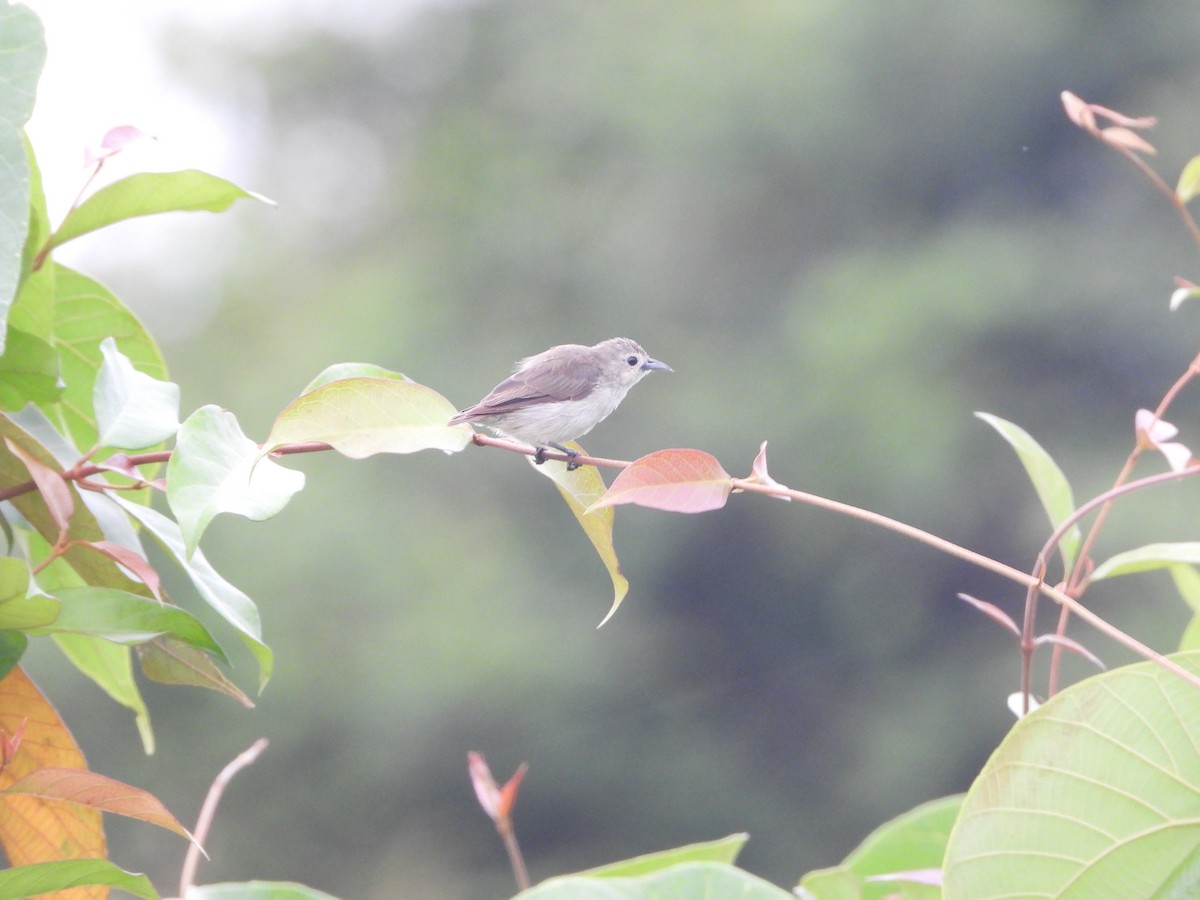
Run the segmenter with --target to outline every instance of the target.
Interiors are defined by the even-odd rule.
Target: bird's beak
[[[673,372],[673,369],[665,363],[651,358],[647,358],[646,362],[642,365],[642,369],[647,371],[652,370],[663,370]]]

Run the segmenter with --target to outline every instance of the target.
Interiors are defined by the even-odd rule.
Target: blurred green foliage
[[[362,359],[400,370],[465,406],[486,391],[514,360],[556,343],[629,335],[676,370],[643,386],[583,444],[596,454],[630,458],[663,446],[702,447],[745,475],[761,440],[770,439],[771,474],[791,486],[874,508],[1025,568],[1048,532],[1012,451],[970,413],[988,409],[1027,428],[1063,465],[1081,502],[1109,484],[1133,439],[1133,410],[1154,404],[1195,353],[1195,310],[1165,311],[1173,273],[1195,276],[1195,249],[1167,206],[1130,167],[1065,121],[1059,91],[1159,120],[1157,162],[1169,182],[1196,151],[1197,7],[1182,0],[839,3],[572,4],[520,1],[423,6],[400,26],[358,37],[314,31],[300,39],[235,43],[180,31],[164,43],[172,65],[245,136],[249,186],[279,201],[279,213],[224,216],[216,230],[238,228],[241,250],[219,275],[220,306],[164,350],[188,409],[210,401],[234,410],[250,435],[264,438],[274,415],[326,364]],[[308,488],[268,524],[220,520],[205,535],[208,557],[259,603],[278,668],[254,713],[210,694],[148,687],[160,752],[143,759],[132,722],[76,676],[44,660],[34,670],[99,771],[155,792],[186,822],[217,769],[261,734],[272,747],[226,794],[201,879],[288,878],[346,897],[501,897],[512,890],[502,851],[466,780],[466,751],[483,750],[499,778],[530,762],[514,818],[534,879],[744,829],[752,834],[741,864],[785,887],[807,869],[835,863],[881,821],[931,797],[963,790],[1011,722],[1003,697],[1017,686],[1018,655],[1005,634],[953,598],[964,590],[1015,611],[1021,592],[956,562],[822,512],[744,497],[699,518],[620,509],[615,538],[632,591],[614,620],[595,632],[612,596],[607,576],[551,486],[511,455],[469,449],[459,457],[288,460],[308,473]],[[1162,647],[1186,618],[1164,578],[1089,593],[1102,612]],[[1197,525],[1187,486],[1122,505],[1104,539],[1111,551],[1135,528],[1143,540],[1179,538]],[[170,885],[185,849],[169,838],[110,822],[114,858]],[[212,298],[178,284],[165,312],[135,269],[100,272],[153,326]],[[1075,633],[1112,664],[1125,658],[1078,629]],[[1184,425],[1198,404],[1185,397],[1174,419]]]

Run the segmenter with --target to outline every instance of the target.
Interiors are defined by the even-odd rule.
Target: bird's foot
[[[557,443],[550,442],[546,445],[539,445],[535,448],[534,459],[535,464],[541,465],[547,460],[546,453],[548,448],[559,450],[567,456],[566,465],[567,471],[573,471],[581,466],[575,459],[580,456],[579,451],[569,448]]]

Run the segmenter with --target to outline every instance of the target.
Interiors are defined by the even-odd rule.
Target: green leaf
[[[603,626],[614,614],[628,592],[629,582],[621,571],[612,536],[615,513],[610,507],[588,512],[589,508],[604,494],[606,487],[598,470],[590,465],[568,471],[564,462],[557,460],[548,460],[539,466],[533,457],[526,457],[538,472],[553,481],[571,512],[584,531],[608,571],[613,584],[614,598],[609,610],[598,627]],[[576,442],[568,442],[566,446],[586,456],[582,447]]]
[[[252,881],[239,883],[221,883],[190,887],[187,896],[188,900],[338,900],[332,895],[297,883]]]
[[[1173,567],[1180,564],[1200,565],[1200,542],[1182,542],[1180,543],[1157,543],[1147,545],[1114,555],[1096,567],[1091,576],[1091,580],[1095,581],[1118,576]]]
[[[19,662],[28,645],[28,638],[21,631],[0,631],[0,681],[4,678]]]
[[[45,44],[42,26],[37,16],[25,6],[6,3],[0,7],[0,99],[0,354],[4,351],[3,341],[6,333],[9,310],[18,287],[22,271],[22,254],[30,224],[31,177],[22,130],[33,109],[38,79],[45,59]]]
[[[1056,528],[1075,512],[1075,504],[1070,486],[1062,471],[1046,451],[1026,432],[1017,425],[988,413],[976,412],[976,416],[991,426],[1013,447],[1025,469],[1046,512],[1052,526]],[[1069,570],[1073,565],[1082,541],[1082,534],[1077,525],[1073,525],[1061,538],[1058,546],[1064,562],[1064,568]]]
[[[215,691],[235,699],[249,709],[255,705],[216,665],[207,653],[182,642],[164,637],[137,648],[143,672],[149,678],[163,684],[193,686]]]
[[[51,636],[60,650],[77,669],[96,684],[113,700],[131,710],[135,715],[135,721],[146,755],[152,755],[156,747],[149,711],[133,673],[130,648],[92,635],[68,633],[56,633]]]
[[[56,589],[54,596],[62,606],[56,620],[48,626],[36,629],[36,633],[67,632],[88,634],[121,644],[141,644],[163,635],[168,635],[191,645],[214,653],[223,658],[224,654],[212,636],[196,618],[181,608],[111,588],[91,586]]]
[[[257,445],[243,434],[233,414],[214,405],[206,405],[188,417],[179,430],[175,450],[167,466],[167,499],[184,536],[188,555],[193,553],[206,527],[218,513],[236,513],[252,520],[264,520],[277,514],[304,485],[304,473],[282,467],[270,460],[263,459]]]
[[[22,136],[30,181],[28,211],[29,225],[21,260],[21,282],[9,314],[7,324],[47,341],[53,339],[53,276],[48,265],[35,271],[33,267],[36,256],[49,234],[49,219],[40,170],[31,144],[26,136]]]
[[[587,870],[577,874],[598,877],[632,877],[656,872],[676,864],[686,862],[715,862],[733,865],[749,837],[747,833],[735,833],[724,838],[705,842],[700,842],[638,856]]]
[[[176,384],[158,380],[135,370],[129,359],[118,350],[113,337],[107,337],[100,344],[103,361],[95,382],[94,405],[98,430],[98,441],[102,446],[133,450],[143,449],[160,443],[175,434],[179,427],[179,389]]]
[[[1181,564],[1171,566],[1169,570],[1177,590],[1181,597],[1193,612],[1192,617],[1182,634],[1178,650],[1183,651],[1200,649],[1200,573],[1193,565]]]
[[[61,350],[61,369],[66,385],[62,397],[64,421],[77,447],[86,450],[96,444],[98,435],[94,407],[95,383],[104,358],[100,344],[109,337],[114,338],[118,350],[130,360],[136,370],[161,381],[167,379],[167,370],[160,352],[149,333],[135,315],[101,284],[71,269],[55,264],[55,339]]]
[[[357,377],[329,382],[297,398],[279,414],[263,447],[264,453],[285,444],[316,442],[327,443],[349,458],[360,459],[380,452],[409,453],[431,448],[455,453],[471,442],[472,429],[445,424],[457,411],[450,402],[435,391],[421,384],[389,378]]]
[[[51,638],[62,653],[80,672],[91,680],[114,700],[134,712],[136,725],[146,754],[153,755],[155,743],[149,712],[133,674],[129,648],[91,635],[68,633],[53,633]],[[86,586],[87,582],[81,574],[61,559],[38,574],[38,584],[47,590],[53,591]],[[35,546],[39,557],[49,549],[41,535],[30,535],[30,543]]]
[[[138,505],[122,498],[114,498],[117,503],[144,526],[147,530],[180,564],[203,599],[219,614],[236,629],[258,662],[260,669],[259,687],[264,689],[273,669],[273,652],[262,642],[260,617],[256,607],[249,597],[222,578],[212,567],[199,549],[189,557],[178,524],[151,508]]]
[[[924,803],[877,828],[844,860],[844,865],[867,884],[862,896],[866,898],[894,897],[909,900],[940,897],[940,889],[931,885],[914,883],[903,878],[885,879],[881,876],[940,869],[950,834],[964,800],[964,795],[955,795]]]
[[[53,622],[60,611],[58,602],[35,591],[30,595],[30,572],[27,563],[22,559],[6,557],[0,559],[0,629],[25,629]]]
[[[795,895],[740,869],[726,864],[713,862],[684,862],[640,876],[599,878],[586,875],[575,875],[552,878],[517,895],[513,900],[672,900],[676,898],[734,898],[748,900],[795,900]]]
[[[0,629],[15,629],[27,631],[53,624],[59,615],[59,602],[49,597],[36,593],[29,596],[14,597],[0,604]]]
[[[59,358],[57,352],[44,340],[14,328],[9,327],[5,352],[0,357],[0,408],[16,411],[29,403],[44,404],[57,402],[60,396],[59,377]]]
[[[239,199],[252,199],[270,203],[266,198],[243,189],[228,181],[198,170],[186,170],[166,173],[139,173],[120,180],[99,190],[70,211],[48,243],[51,249],[89,232],[130,218],[175,211],[224,211]]]
[[[328,367],[316,376],[304,389],[301,394],[307,394],[326,384],[335,381],[353,378],[373,378],[404,381],[411,381],[405,375],[370,363],[338,363]]]
[[[88,859],[47,862],[16,867],[0,871],[0,900],[16,900],[89,885],[107,885],[148,900],[160,900],[160,896],[145,875],[128,872],[103,859]],[[0,7],[0,30],[3,26],[2,6]]]
[[[860,877],[846,865],[814,870],[805,874],[801,880],[796,893],[807,900],[862,900],[866,895],[867,886]],[[898,895],[895,900],[899,900],[904,895]]]
[[[1011,896],[1076,897],[1195,897],[1197,852],[1200,837],[1200,690],[1149,661],[1094,677],[1067,689],[1018,722],[991,757],[971,787],[951,836],[944,864],[944,892],[947,897]],[[1185,653],[1170,657],[1190,672],[1200,671],[1200,653]]]
[[[1186,163],[1181,172],[1176,189],[1176,194],[1182,204],[1186,204],[1200,192],[1200,156],[1195,156]]]

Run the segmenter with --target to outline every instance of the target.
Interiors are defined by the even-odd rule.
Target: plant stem
[[[214,780],[209,790],[199,815],[181,873],[179,895],[181,900],[186,900],[189,889],[193,886],[203,843],[207,838],[222,794],[234,776],[244,768],[252,764],[268,745],[267,739],[261,738],[224,767]]]

